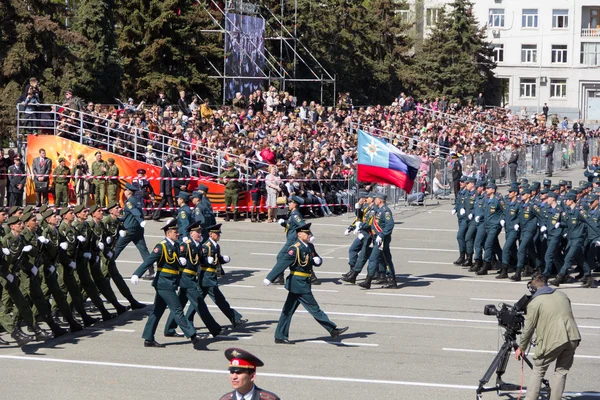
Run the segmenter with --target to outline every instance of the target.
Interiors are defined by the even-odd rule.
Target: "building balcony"
[[[583,28],[581,31],[581,37],[600,37],[600,28]]]

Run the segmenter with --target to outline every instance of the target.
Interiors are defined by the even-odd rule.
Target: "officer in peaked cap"
[[[288,200],[288,205],[289,213],[286,219],[280,218],[277,222],[285,229],[284,232],[286,236],[286,242],[277,255],[277,261],[287,252],[287,249],[297,241],[296,229],[305,224],[303,217],[299,209],[300,205],[304,204],[304,200],[300,197],[293,194]],[[284,283],[283,273],[275,279],[272,284],[281,285],[285,284]]]
[[[240,348],[230,348],[225,351],[225,356],[229,361],[230,382],[234,390],[221,397],[220,400],[256,399],[265,400],[279,400],[279,397],[273,393],[262,389],[256,386],[254,382],[256,375],[256,368],[265,365],[262,361],[250,353]]]
[[[543,182],[543,186],[549,188],[552,186],[552,181],[549,179],[544,179]]]

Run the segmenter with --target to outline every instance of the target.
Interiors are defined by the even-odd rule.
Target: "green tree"
[[[430,36],[424,40],[422,50],[415,55],[413,68],[407,72],[406,79],[412,92],[417,96],[424,99],[430,99],[444,95],[451,99],[466,99],[471,98],[491,87],[493,80],[493,69],[496,65],[492,58],[492,50],[490,44],[486,41],[484,28],[479,28],[478,23],[473,14],[473,3],[468,0],[456,0],[448,5],[451,11],[442,13],[439,21],[433,29]]]

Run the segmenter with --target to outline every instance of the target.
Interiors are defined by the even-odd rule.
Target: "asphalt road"
[[[347,250],[353,237],[342,236],[352,215],[312,220],[316,247],[325,262],[317,273],[323,284],[313,289],[321,307],[338,326],[350,326],[346,333],[334,341],[301,307],[293,318],[290,336],[295,346],[277,345],[273,342],[274,330],[287,292],[279,286],[264,287],[262,281],[275,262],[275,255],[284,243],[283,229],[276,224],[241,222],[224,222],[221,248],[233,261],[224,267],[227,273],[222,280],[222,290],[231,304],[250,321],[246,327],[232,331],[230,335],[207,340],[205,349],[195,350],[187,339],[163,338],[162,331],[166,317],[161,321],[156,340],[167,345],[164,349],[144,348],[141,335],[149,309],[130,312],[77,334],[19,348],[9,347],[0,349],[0,377],[2,398],[21,399],[60,399],[75,398],[98,399],[164,399],[175,398],[218,399],[230,389],[224,350],[229,347],[241,347],[257,355],[266,365],[258,371],[257,384],[276,393],[283,399],[331,399],[350,400],[383,398],[412,399],[475,399],[475,388],[504,340],[495,317],[483,315],[483,305],[516,301],[527,292],[525,284],[496,280],[493,275],[478,277],[451,263],[457,258],[455,234],[456,219],[450,215],[451,204],[445,203],[424,207],[395,209],[396,226],[392,241],[392,254],[401,285],[397,290],[376,289],[365,291],[354,285],[341,284],[338,277],[347,270]],[[583,339],[567,382],[568,398],[600,398],[600,300],[597,289],[581,289],[572,284],[560,287],[570,296]],[[131,246],[121,255],[118,265],[124,276],[129,277],[142,260],[135,247]],[[151,303],[155,292],[148,281],[143,281],[132,289],[137,300]],[[511,357],[505,376],[506,382],[521,383],[521,363]],[[162,238],[159,223],[150,222],[146,228],[148,247],[152,246]],[[228,321],[210,301],[211,312],[221,324],[227,325]],[[564,176],[579,180],[580,169]],[[518,391],[502,396],[517,399]],[[493,399],[497,394],[489,392],[483,399]],[[525,383],[530,373],[525,366]],[[202,324],[196,316],[196,326]]]

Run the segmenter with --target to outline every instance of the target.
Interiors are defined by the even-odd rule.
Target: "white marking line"
[[[502,302],[511,303],[509,304],[515,303],[515,300],[492,299],[480,298],[470,298],[470,300],[475,301],[498,302]],[[600,307],[600,304],[579,303],[571,303],[572,305],[579,306]]]
[[[275,256],[278,254],[272,253],[250,253],[251,255],[268,256]],[[335,259],[335,257],[327,256],[321,256],[322,259]],[[347,260],[347,257],[346,258]]]
[[[426,231],[447,232],[456,233],[457,230],[448,229],[426,228],[418,228],[398,227],[394,227],[393,231],[394,230],[418,231]],[[347,227],[351,222],[350,220],[348,224],[328,224],[312,223],[312,226],[316,226],[339,227]]]
[[[466,349],[452,348],[442,348],[443,351],[461,352],[474,353],[495,354],[499,351],[487,350]],[[575,354],[575,358],[594,359],[600,359],[600,356],[582,355]]]
[[[316,289],[312,288],[312,291],[315,292],[325,292],[336,293],[339,291],[335,290],[320,289]],[[280,287],[276,289],[279,290],[286,290],[285,288],[281,287]]]
[[[252,285],[248,285],[232,284],[228,284],[225,286],[230,287],[247,288],[254,288],[256,287]]]
[[[425,264],[444,265],[454,265],[453,263],[449,262],[445,262],[427,261],[407,261],[407,263],[421,264]]]
[[[308,341],[303,342],[305,343],[324,344],[330,344],[351,346],[372,347],[377,347],[380,345],[378,344],[366,343],[344,342],[339,342],[320,340],[312,340]]]
[[[208,369],[174,367],[154,365],[136,364],[94,361],[80,360],[73,360],[41,357],[37,356],[20,356],[0,355],[0,359],[8,359],[26,361],[46,362],[109,367],[131,368],[151,370],[200,373],[223,374],[229,374],[228,370],[218,369],[220,370]],[[261,376],[289,379],[342,382],[380,384],[400,386],[412,386],[434,388],[439,388],[469,390],[477,390],[476,386],[437,383],[383,380],[355,378],[337,377],[301,375],[261,372]]]
[[[371,292],[365,294],[370,295],[389,296],[412,297],[421,298],[435,298],[435,296],[427,295],[404,294],[388,293],[369,293]]]
[[[133,329],[129,329],[111,328],[105,328],[102,330],[118,332],[131,333],[132,333],[136,331]],[[98,328],[92,327],[87,327],[84,329],[93,330],[98,330]],[[100,329],[102,329],[101,327]]]

